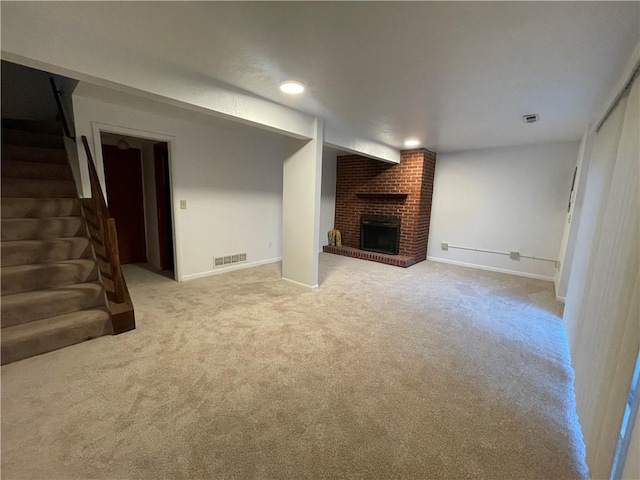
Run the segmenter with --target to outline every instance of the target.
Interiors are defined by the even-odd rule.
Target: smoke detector
[[[539,115],[537,114],[530,114],[522,116],[522,119],[525,124],[529,124],[538,122],[539,120]]]

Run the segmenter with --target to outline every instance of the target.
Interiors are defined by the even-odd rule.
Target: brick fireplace
[[[338,157],[337,164],[335,228],[341,231],[343,247],[324,246],[324,251],[405,267],[409,266],[426,259],[427,244],[429,228],[436,154],[425,149],[401,151],[401,160],[399,164],[390,164],[356,155]],[[361,250],[362,218],[386,220],[396,218],[400,226],[398,251],[396,255],[375,251]]]

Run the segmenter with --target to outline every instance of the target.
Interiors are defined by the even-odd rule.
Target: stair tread
[[[2,343],[4,344],[6,340],[29,336],[38,333],[43,333],[54,328],[59,328],[72,327],[74,324],[86,322],[93,322],[97,320],[109,320],[109,311],[105,308],[100,307],[96,308],[88,309],[47,318],[23,324],[2,328]]]
[[[30,291],[34,291],[61,286],[93,281],[98,279],[98,270],[95,262],[92,258],[67,260],[47,263],[41,263],[3,267],[0,273],[0,277],[2,281],[2,296],[10,295]]]
[[[86,236],[86,230],[84,218],[80,216],[67,216],[65,217],[21,218],[5,218],[1,219],[2,230],[0,234],[3,241],[13,241],[68,237]]]
[[[1,146],[1,151],[3,159],[28,161],[30,162],[45,163],[68,164],[67,154],[65,148],[57,148],[23,145],[19,145],[3,143]]]
[[[2,177],[7,178],[37,180],[69,180],[73,181],[73,177],[71,169],[68,164],[45,163],[37,162],[31,162],[19,160],[10,160],[2,159]]]
[[[89,238],[82,236],[77,236],[73,237],[61,237],[46,239],[33,239],[21,240],[5,241],[1,242],[2,248],[7,248],[13,245],[34,246],[45,244],[58,243],[89,243]]]
[[[79,259],[65,260],[53,262],[45,263],[22,265],[18,265],[14,266],[4,267],[0,273],[0,275],[3,275],[21,271],[29,271],[49,268],[54,265],[65,266],[79,265],[84,266],[95,266],[95,261],[90,258],[86,259]]]
[[[9,219],[44,218],[75,216],[81,216],[80,201],[76,198],[65,197],[65,198],[40,197],[36,198],[14,197],[4,197],[1,200],[2,219]],[[60,215],[60,213],[67,213],[67,215]]]
[[[24,198],[76,198],[77,194],[75,182],[71,179],[56,179],[22,178],[7,178],[3,177],[1,180],[2,190],[2,197],[7,198],[11,197]]]
[[[19,145],[8,143],[3,143],[2,148],[8,151],[12,152],[16,151],[25,152],[41,153],[48,154],[57,154],[62,152],[66,152],[64,146],[52,147],[46,147],[30,145]]]
[[[2,128],[23,131],[21,132],[47,134],[62,137],[63,133],[63,128],[61,122],[50,120],[28,120],[22,119],[2,118]]]
[[[8,222],[8,224],[15,223],[22,221],[27,222],[44,222],[52,220],[61,220],[63,221],[71,219],[80,219],[85,220],[81,215],[70,215],[68,216],[64,216],[56,217],[58,216],[44,217],[38,217],[30,218],[32,217],[20,218],[7,218],[3,219],[2,218],[3,222]]]
[[[2,130],[2,142],[6,144],[43,146],[57,148],[64,148],[64,141],[60,132],[56,134],[30,131],[17,128],[3,127]]]
[[[3,296],[1,306],[3,327],[35,321],[48,317],[105,305],[105,300],[103,287],[98,281],[94,282],[87,282],[9,295]]]
[[[25,302],[29,299],[41,299],[52,295],[54,296],[79,294],[85,291],[97,292],[102,291],[102,286],[99,282],[96,281],[92,282],[86,282],[51,288],[27,292],[19,293],[3,296],[1,308],[4,309],[7,305],[21,302]]]
[[[1,260],[2,266],[6,267],[24,264],[43,263],[82,258],[86,258],[91,256],[90,242],[87,237],[76,236],[78,237],[64,237],[44,239],[37,239],[6,241],[2,241]]]
[[[111,333],[110,316],[107,309],[98,307],[51,317],[27,323],[2,328],[1,344],[2,348],[2,364],[9,363],[62,348]]]
[[[113,334],[112,320],[103,283],[99,278],[99,270],[87,232],[87,227],[66,149],[70,146],[62,135],[60,124],[2,119],[1,167],[1,230],[0,274],[2,299],[0,306],[2,327],[0,331],[1,363],[5,364],[62,348],[104,335]]]

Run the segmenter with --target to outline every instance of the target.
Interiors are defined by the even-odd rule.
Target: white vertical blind
[[[587,449],[587,459],[592,479],[609,478],[619,431],[640,342],[640,314],[638,301],[640,281],[640,82],[637,78],[595,136],[585,192],[583,210],[574,255],[566,303],[565,317],[575,371],[575,386],[577,407]]]
[[[586,302],[581,298],[588,290],[592,276],[587,275],[599,238],[597,234],[600,228],[602,218],[601,211],[608,195],[620,137],[620,133],[627,100],[627,94],[620,101],[598,133],[593,140],[587,180],[585,185],[583,204],[573,258],[565,305],[564,318],[571,354],[575,357],[574,347],[580,326],[580,321],[584,316]]]

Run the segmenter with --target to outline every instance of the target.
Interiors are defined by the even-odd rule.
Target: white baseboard
[[[284,277],[282,277],[282,280],[302,288],[308,291],[316,291],[319,289],[319,285],[310,286]]]
[[[563,304],[566,303],[566,297],[562,296],[556,296],[556,300],[563,303]]]
[[[233,264],[232,265],[219,267],[213,270],[198,273],[194,274],[185,275],[179,280],[183,281],[187,281],[225,273],[232,271],[255,267],[258,266],[278,262],[282,260],[282,257],[277,257],[269,259],[254,262]]]
[[[441,263],[450,264],[466,267],[483,270],[503,273],[548,281],[554,282],[554,277],[547,276],[525,272],[518,271],[470,263],[440,258],[438,257],[428,256],[427,260]]]

